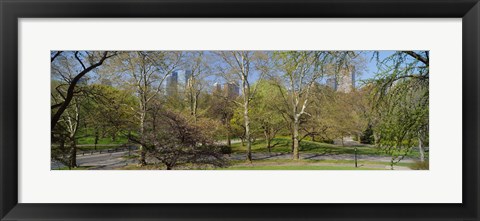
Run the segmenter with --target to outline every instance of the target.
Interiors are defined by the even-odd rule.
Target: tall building
[[[191,84],[192,76],[192,71],[190,70],[175,70],[177,71],[173,71],[171,75],[166,78],[165,89],[166,87],[166,95],[169,96],[178,95],[179,93],[184,92],[186,87],[190,84]]]
[[[223,85],[217,82],[213,84],[213,93],[221,96],[225,96],[230,98],[234,98],[239,96],[240,94],[239,86],[233,82],[225,83]]]
[[[333,77],[326,80],[326,85],[335,91],[337,90],[337,82],[336,77]]]
[[[231,83],[225,83],[224,85],[224,89],[227,96],[231,98],[239,96],[240,93],[239,88],[235,83],[229,82]]]
[[[214,86],[213,91],[215,93],[220,93],[222,91],[222,87],[220,83],[216,82],[215,82],[213,86]]]
[[[166,78],[166,91],[165,91],[167,96],[173,96],[178,94],[178,73],[179,72],[175,71],[173,73]]]
[[[341,71],[334,76],[333,77],[326,80],[326,85],[331,88],[335,91],[343,92],[344,93],[348,93],[355,89],[355,72],[354,70],[342,69]]]
[[[185,81],[184,85],[185,87],[192,84],[192,77],[193,75],[192,70],[185,70],[184,73],[184,83]]]

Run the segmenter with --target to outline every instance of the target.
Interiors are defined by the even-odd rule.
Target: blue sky
[[[362,55],[364,57],[366,64],[365,63],[365,68],[366,69],[358,71],[361,73],[356,76],[356,82],[357,86],[362,84],[362,80],[365,80],[370,79],[374,77],[378,70],[377,65],[377,59],[373,57],[374,53],[374,51],[370,51],[364,50],[366,51],[356,51],[359,52],[363,52]],[[391,55],[396,51],[379,51],[379,59],[382,60]],[[210,80],[222,82],[225,80],[218,76],[211,76],[206,78]],[[258,76],[257,77],[254,73],[251,80],[255,81],[255,80]],[[91,76],[95,74],[95,71],[91,71],[93,73],[89,74]],[[182,69],[184,68],[179,68]]]
[[[366,69],[360,72],[362,73],[357,78],[358,81],[363,80],[370,79],[374,77],[378,70],[377,66],[377,62],[376,58],[372,57],[374,56],[374,51],[363,51],[365,52],[364,56],[367,63],[366,64]],[[382,60],[396,52],[394,51],[379,51],[379,60]]]
[[[361,86],[362,82],[360,81],[373,78],[376,74],[378,70],[377,65],[377,61],[376,57],[372,57],[374,56],[374,51],[369,51],[365,50],[363,51],[356,51],[359,52],[363,52],[362,55],[364,58],[366,63],[365,66],[365,70],[360,70],[360,75],[359,73],[356,77],[356,84]],[[396,52],[397,51],[378,51],[379,60],[382,60]],[[221,83],[223,83],[225,80],[218,76],[212,76],[207,79],[214,81],[217,81]],[[259,76],[255,73],[248,78],[253,82],[256,81],[258,77]]]

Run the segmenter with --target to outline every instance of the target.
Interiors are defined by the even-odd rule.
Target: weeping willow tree
[[[421,162],[425,161],[424,147],[428,146],[429,130],[429,51],[398,51],[385,58],[379,58],[378,53],[376,55],[378,70],[377,76],[372,80],[371,85],[373,87],[371,100],[373,109],[372,121],[375,140],[376,145],[380,147],[392,156],[391,165],[392,166],[400,161],[416,147],[418,147],[419,157]]]

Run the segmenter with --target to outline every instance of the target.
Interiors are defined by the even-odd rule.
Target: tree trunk
[[[419,145],[418,143],[418,145],[420,158],[420,162],[424,162],[425,160],[424,151],[423,144],[421,138],[418,138]]]
[[[291,141],[292,139],[291,148],[291,153],[293,153],[294,149],[294,141],[293,143],[294,139],[294,133],[292,128],[291,135]]]
[[[76,160],[77,149],[75,139],[74,137],[70,137],[71,146],[70,147],[70,155],[69,164],[69,168],[75,168],[77,167]]]
[[[271,152],[271,140],[268,132],[266,128],[264,131],[264,134],[267,145],[266,146],[270,155]]]
[[[293,132],[293,158],[294,160],[298,160],[299,158],[299,123],[297,118],[294,119]]]
[[[316,127],[312,127],[312,131],[311,129],[312,133],[310,134],[311,140],[311,141],[315,142],[315,135]],[[318,118],[318,115],[317,116]]]
[[[231,128],[230,122],[227,118],[226,122],[227,121],[226,123],[227,127],[227,146],[231,147],[231,138],[230,134]],[[243,142],[242,145],[243,147]]]
[[[145,159],[146,157],[146,151],[144,146],[142,143],[139,148],[140,152],[140,157],[139,162],[140,166],[144,166],[147,164]],[[145,113],[146,115],[145,110],[142,114],[141,112],[140,121],[140,138],[142,142],[143,143],[144,143],[144,129]]]
[[[69,105],[72,100],[74,96],[74,92],[76,85],[81,78],[89,72],[99,66],[103,64],[103,63],[107,57],[108,52],[104,52],[102,58],[96,63],[90,66],[82,71],[74,77],[69,85],[65,99],[61,106],[58,109],[52,117],[51,121],[52,141],[53,139],[53,132],[60,118]]]
[[[378,134],[375,132],[373,132],[374,141],[374,145],[377,145],[378,143]]]
[[[193,85],[189,85],[190,93],[190,108],[191,114],[193,117],[195,124],[197,121],[197,107],[198,105],[196,92],[194,90]],[[193,82],[190,82],[190,84],[193,84]]]
[[[250,128],[250,123],[248,113],[248,101],[245,102],[244,111],[245,131],[245,137],[247,144],[247,154],[246,159],[249,163],[250,162],[252,161],[251,150],[251,145]]]
[[[94,146],[94,150],[97,150],[97,146],[99,138],[99,134],[98,130],[95,130],[95,137]]]
[[[357,147],[354,148],[354,153],[355,167],[356,169],[358,167],[357,162]]]

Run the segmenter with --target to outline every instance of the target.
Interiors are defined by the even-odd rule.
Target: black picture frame
[[[0,212],[1,220],[237,220],[426,220],[479,220],[479,149],[478,128],[479,62],[480,6],[477,0],[255,0],[145,0],[141,1],[129,0],[108,1],[78,0],[0,0],[1,29],[0,90],[0,152],[1,156],[0,169]],[[463,148],[463,203],[459,204],[28,204],[18,203],[18,68],[18,18],[74,18],[76,17],[98,18],[171,17],[213,17],[217,18],[234,17],[322,17],[421,18],[436,18],[453,17],[462,18],[463,70]]]

